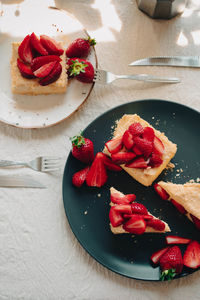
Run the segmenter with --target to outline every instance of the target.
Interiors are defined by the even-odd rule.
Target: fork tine
[[[46,168],[42,171],[46,172],[50,172],[60,170],[60,168],[48,168],[50,169]]]

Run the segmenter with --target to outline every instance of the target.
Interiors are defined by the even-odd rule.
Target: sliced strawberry
[[[135,234],[143,234],[145,232],[146,228],[146,223],[142,217],[143,216],[138,215],[134,215],[136,216],[133,216],[127,221],[123,224],[123,229],[128,232]]]
[[[132,203],[131,205],[132,213],[135,214],[147,215],[148,214],[148,210],[147,209],[143,204],[139,203]]]
[[[191,241],[188,245],[183,257],[183,264],[188,267],[191,268],[195,269],[199,267],[200,265],[200,244],[196,241]]]
[[[151,260],[154,264],[158,264],[160,259],[165,252],[170,248],[168,247],[166,247],[162,249],[153,253],[150,258]]]
[[[172,203],[177,209],[180,213],[184,214],[188,213],[187,212],[184,207],[173,199],[170,200]]]
[[[124,204],[118,204],[120,205],[115,205],[114,208],[116,211],[122,214],[131,214],[132,211],[131,206],[130,204],[126,204],[122,205]]]
[[[18,54],[22,61],[26,63],[31,63],[31,62],[33,58],[33,56],[30,45],[30,37],[28,34],[24,39],[19,46],[18,50]]]
[[[34,32],[33,32],[30,37],[30,43],[33,48],[34,49],[42,55],[47,55],[49,54],[46,50],[42,45],[39,39],[35,34]]]
[[[147,141],[153,142],[155,135],[153,128],[149,127],[145,127],[144,130],[143,135],[142,135],[144,139],[149,140]]]
[[[150,158],[149,164],[152,168],[157,167],[159,167],[163,162],[163,161],[158,154],[152,153],[151,157]]]
[[[105,157],[104,164],[108,170],[115,171],[117,172],[122,171],[122,168],[118,165],[114,163],[113,162],[109,157]]]
[[[87,185],[89,186],[100,187],[102,186],[106,183],[107,179],[107,174],[106,169],[104,163],[104,157],[103,153],[99,152],[98,152],[92,164],[87,176],[86,181]]]
[[[55,66],[57,62],[55,61],[51,61],[53,62],[50,62],[46,64],[41,66],[40,68],[33,72],[35,76],[39,78],[43,78],[49,75],[49,74],[53,69]]]
[[[154,188],[155,190],[158,194],[163,200],[168,200],[169,199],[169,195],[157,182],[155,185],[154,183]]]
[[[145,159],[141,157],[137,158],[133,161],[134,162],[128,163],[127,162],[125,166],[131,168],[139,168],[144,169],[148,167],[147,161],[143,160]]]
[[[64,51],[58,42],[52,38],[46,35],[41,35],[40,37],[40,41],[42,45],[47,51],[50,54],[55,55],[59,55],[59,56],[63,54]]]
[[[111,157],[112,161],[117,164],[124,164],[128,162],[129,162],[134,159],[136,155],[132,152],[117,152],[119,153],[112,154]]]
[[[166,238],[166,242],[168,245],[171,244],[187,244],[192,240],[184,238],[177,236],[169,235],[164,238]]]
[[[200,230],[200,219],[199,219],[193,215],[191,213],[190,215],[191,217],[196,227],[196,228]]]
[[[153,150],[153,144],[152,142],[139,137],[135,137],[137,138],[134,138],[134,141],[137,147],[142,153],[145,157],[149,157],[151,154]]]
[[[39,84],[43,86],[50,84],[56,81],[60,76],[62,71],[62,67],[60,63],[58,62],[57,61],[54,67],[47,77],[44,78],[39,81]]]
[[[17,65],[22,76],[28,79],[30,79],[35,78],[35,77],[29,65],[24,64],[18,57],[17,61]]]
[[[88,173],[89,171],[89,166],[77,172],[73,175],[72,180],[73,185],[77,187],[81,187],[85,181]]]
[[[114,154],[120,151],[123,145],[122,142],[122,137],[119,137],[108,141],[105,145],[110,153],[113,154]]]
[[[116,211],[115,206],[112,206],[110,209],[109,214],[109,218],[110,222],[114,228],[115,227],[116,227],[122,224],[123,222],[123,218],[120,212]]]
[[[129,194],[125,195],[114,192],[112,192],[110,196],[111,203],[112,202],[116,204],[128,204],[134,201],[135,201],[136,197],[135,194]]]
[[[159,138],[155,136],[153,146],[153,152],[161,156],[163,155],[164,151],[164,146],[162,142]]]
[[[135,154],[139,156],[140,155],[142,155],[142,153],[136,145],[134,145],[132,149],[132,150]]]
[[[48,55],[46,56],[42,56],[36,57],[32,60],[31,64],[31,68],[33,72],[40,68],[42,66],[50,62],[55,61],[61,62],[61,58],[59,56],[55,55]]]
[[[122,141],[125,147],[129,150],[133,147],[134,144],[133,137],[129,130],[126,130],[123,135]]]
[[[133,137],[142,135],[144,131],[144,129],[140,123],[136,122],[132,124],[131,124],[128,129],[133,136]]]
[[[151,227],[156,230],[161,231],[163,231],[165,228],[165,224],[162,220],[154,218],[153,219],[147,220],[147,226]]]
[[[131,217],[138,216],[138,214],[137,213],[134,213],[130,214],[123,214],[123,218],[130,219]],[[145,215],[139,214],[139,216],[140,216],[145,220],[149,220],[153,218],[153,216],[151,215]]]

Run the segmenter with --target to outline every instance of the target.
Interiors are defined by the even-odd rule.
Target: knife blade
[[[17,188],[21,187],[26,188],[46,188],[45,186],[31,177],[23,176],[11,176],[8,175],[4,176],[0,176],[0,187],[13,187]]]
[[[159,56],[155,57],[148,57],[143,59],[137,60],[129,64],[129,66],[167,66],[186,67],[190,67],[199,68],[200,66],[200,56]]]

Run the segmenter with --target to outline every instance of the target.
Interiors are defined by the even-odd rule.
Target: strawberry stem
[[[96,44],[96,40],[91,38],[92,37],[88,37],[88,41],[90,45],[91,46],[97,45]]]
[[[70,139],[70,140],[72,143],[73,148],[75,146],[79,148],[83,145],[85,144],[85,139],[81,134],[80,132],[80,134],[75,136],[71,138]]]
[[[85,68],[89,65],[82,63],[84,62],[79,62],[77,58],[76,60],[71,60],[72,64],[69,67],[69,72],[70,76],[76,76],[80,74],[81,73],[85,73]]]
[[[165,270],[161,273],[160,280],[162,281],[167,280],[169,281],[173,279],[177,274],[176,275],[176,270],[174,269],[167,269],[169,270]]]

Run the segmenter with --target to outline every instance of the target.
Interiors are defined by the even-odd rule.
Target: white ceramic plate
[[[37,35],[44,34],[51,36],[60,41],[64,41],[67,47],[70,41],[78,37],[87,37],[87,33],[79,21],[67,12],[56,9],[48,8],[41,5],[40,9],[34,5],[30,8],[25,0],[20,5],[17,11],[16,6],[10,5],[5,6],[4,14],[0,18],[0,55],[1,59],[0,78],[0,121],[17,127],[28,128],[39,128],[51,126],[58,123],[67,118],[81,106],[88,97],[93,87],[93,84],[85,84],[78,81],[76,79],[70,80],[69,85],[65,94],[29,96],[30,95],[14,95],[11,91],[10,65],[11,51],[11,43],[15,41],[21,41],[28,34],[35,32]],[[87,59],[92,63],[95,68],[97,67],[97,60],[94,48],[91,48],[91,51]]]

